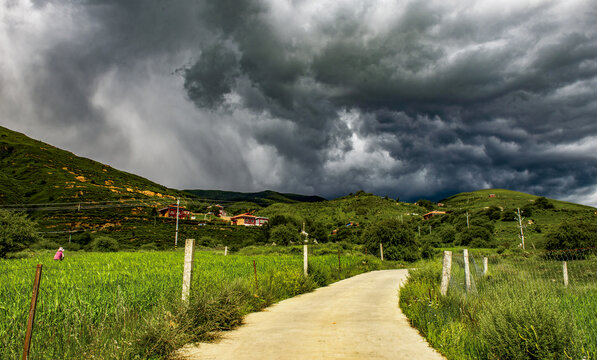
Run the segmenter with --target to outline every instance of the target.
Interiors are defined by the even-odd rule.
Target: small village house
[[[261,226],[269,221],[269,219],[265,217],[261,217],[252,215],[248,213],[237,215],[230,218],[232,226],[233,225],[256,226]]]
[[[177,205],[175,204],[171,204],[164,208],[158,210],[160,216],[167,217],[176,218],[177,212]],[[178,207],[178,215],[179,219],[188,219],[191,213],[190,211],[183,207]]]
[[[444,211],[432,211],[428,213],[423,215],[423,217],[426,221],[427,220],[436,215],[446,214],[446,212]]]

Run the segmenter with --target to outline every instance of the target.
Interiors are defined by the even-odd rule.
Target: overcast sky
[[[126,171],[132,172],[170,187],[254,191],[269,189],[334,197],[361,189],[406,200],[437,199],[460,192],[486,188],[505,188],[597,206],[597,2],[593,0],[538,1],[396,0],[102,0],[0,0],[0,125]]]

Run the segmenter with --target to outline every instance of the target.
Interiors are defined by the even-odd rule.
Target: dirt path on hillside
[[[398,287],[406,278],[408,270],[384,270],[359,275],[281,302],[268,308],[262,312],[249,314],[245,319],[245,324],[236,330],[225,333],[223,339],[216,343],[203,343],[196,347],[187,345],[180,353],[184,359],[209,359],[228,360],[257,359],[261,360],[272,359],[414,359],[422,360],[443,359],[410,325],[398,306]]]

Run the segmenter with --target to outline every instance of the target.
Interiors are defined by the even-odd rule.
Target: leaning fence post
[[[470,272],[469,261],[468,250],[464,248],[463,252],[464,260],[465,279],[466,293],[470,292],[471,288],[471,281]]]
[[[487,276],[488,274],[488,257],[484,257],[483,260],[483,276]]]
[[[256,263],[254,259],[253,261],[254,273],[256,288],[256,292],[258,289],[258,283],[257,274]]]
[[[380,258],[382,262],[384,260],[383,249],[383,245],[380,241]]]
[[[450,279],[451,272],[452,252],[450,251],[444,251],[444,257],[443,264],[442,277],[440,291],[441,295],[445,296],[447,295],[448,287]]]
[[[193,264],[194,260],[195,240],[193,239],[186,239],[185,245],[184,266],[183,274],[182,295],[182,301],[186,304],[188,304],[192,278]]]
[[[40,285],[43,264],[37,264],[36,272],[34,280],[33,290],[29,313],[28,318],[24,348],[22,360],[27,360],[29,357],[29,353],[34,322],[39,289]]]
[[[569,280],[568,277],[567,263],[565,260],[563,263],[563,274],[564,286],[567,287],[568,287]]]

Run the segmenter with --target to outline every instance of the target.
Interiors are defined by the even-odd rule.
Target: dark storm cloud
[[[441,196],[486,187],[501,187],[576,200],[596,193],[597,151],[597,6],[591,1],[506,2],[498,5],[488,1],[302,1],[231,0],[221,1],[130,1],[83,1],[66,5],[85,26],[76,35],[52,38],[52,46],[44,47],[39,75],[32,76],[34,106],[49,109],[43,112],[45,121],[87,129],[88,133],[126,139],[125,126],[115,125],[110,105],[116,100],[106,92],[124,87],[122,77],[106,85],[106,73],[131,74],[129,83],[144,84],[143,68],[155,63],[164,72],[183,76],[181,87],[196,107],[196,113],[183,106],[177,113],[178,123],[172,129],[189,159],[195,157],[198,164],[193,176],[208,172],[232,189],[253,190],[269,187],[284,191],[311,192],[332,196],[363,188],[380,194],[399,195],[404,199]],[[37,1],[38,8],[65,6],[61,1]],[[174,186],[193,187],[193,182],[173,183],[171,179],[157,179]],[[159,103],[164,95],[158,88],[148,101]],[[238,169],[228,180],[222,164]],[[157,115],[143,113],[148,123],[159,123]],[[135,152],[135,145],[120,145],[119,151]],[[200,129],[195,138],[188,129]],[[105,104],[98,108],[98,93]],[[142,94],[153,94],[143,86]]]

